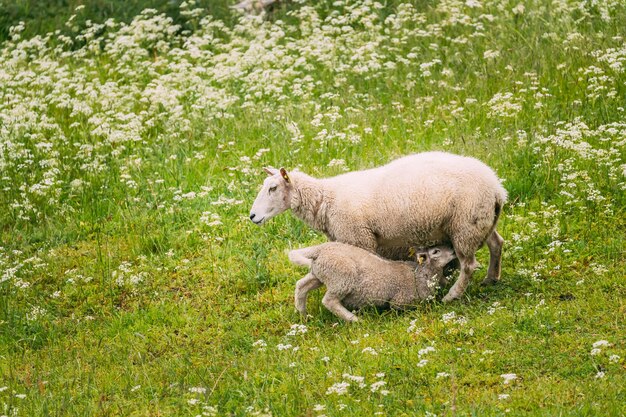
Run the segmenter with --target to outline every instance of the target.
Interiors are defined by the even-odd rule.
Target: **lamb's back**
[[[368,251],[354,246],[336,242],[330,242],[322,245],[317,258],[312,263],[311,272],[331,290],[345,297],[346,306],[354,308],[369,304],[382,305],[389,301],[397,292],[414,283],[412,264],[407,262],[390,261]]]

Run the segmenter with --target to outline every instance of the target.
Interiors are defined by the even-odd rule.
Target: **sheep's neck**
[[[420,269],[420,267],[417,263],[413,272],[414,280],[414,286],[416,293],[416,300],[427,300],[434,295],[435,291],[435,283],[438,276],[436,273],[433,277],[428,277],[424,282]]]
[[[332,239],[329,234],[328,225],[328,209],[334,198],[331,192],[325,188],[322,182],[313,178],[303,176],[294,181],[294,186],[291,197],[291,208],[294,214],[306,223],[311,227],[324,233]]]

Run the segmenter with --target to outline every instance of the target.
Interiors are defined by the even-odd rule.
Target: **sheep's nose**
[[[252,215],[251,213],[249,217],[251,221],[252,220],[254,219],[256,215],[253,213]]]

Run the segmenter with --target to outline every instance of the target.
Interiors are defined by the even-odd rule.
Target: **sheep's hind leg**
[[[308,292],[312,290],[316,289],[322,286],[323,284],[320,280],[315,277],[312,273],[308,273],[306,276],[301,279],[296,283],[295,298],[295,305],[297,310],[304,316],[306,316],[306,305]]]
[[[488,270],[486,278],[482,282],[483,285],[494,283],[500,280],[501,270],[501,258],[504,239],[494,230],[488,238],[486,242],[490,253],[490,258]]]
[[[327,291],[322,300],[322,302],[327,309],[342,319],[349,322],[354,322],[358,320],[358,318],[341,304],[341,300],[335,295]]]
[[[457,256],[459,260],[461,273],[455,284],[451,287],[447,295],[443,298],[443,302],[449,302],[454,300],[460,298],[468,286],[473,273],[477,266],[475,255],[468,256],[462,255],[457,251]]]

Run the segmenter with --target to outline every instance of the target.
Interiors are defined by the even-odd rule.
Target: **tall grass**
[[[616,416],[626,414],[625,379],[626,220],[625,9],[622,2],[537,1],[530,3],[491,1],[390,2],[343,1],[287,4],[265,16],[241,16],[207,10],[187,1],[174,13],[146,10],[130,20],[103,20],[88,6],[78,10],[61,32],[37,35],[29,26],[15,25],[0,49],[0,414],[24,416],[45,415],[580,415]],[[283,166],[323,177],[380,165],[402,155],[427,150],[443,150],[477,157],[496,169],[511,197],[498,228],[506,240],[502,283],[484,288],[473,281],[463,301],[451,304],[428,303],[406,313],[365,309],[357,326],[341,323],[320,304],[322,290],[310,297],[308,321],[297,316],[292,303],[294,283],[305,272],[288,263],[283,250],[324,241],[322,237],[286,213],[259,229],[246,216],[263,177],[262,166]],[[486,250],[478,258],[486,266]]]

